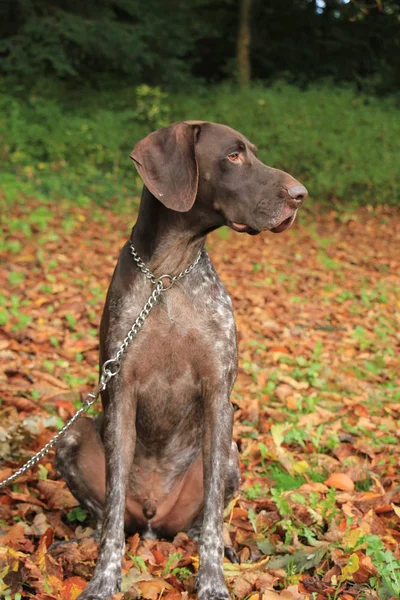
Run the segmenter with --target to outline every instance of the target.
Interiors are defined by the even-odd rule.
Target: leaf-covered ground
[[[240,368],[232,399],[236,409],[234,435],[241,451],[242,491],[226,510],[226,531],[239,555],[240,565],[225,563],[225,574],[234,600],[363,599],[400,597],[400,498],[398,445],[400,434],[400,273],[400,214],[392,209],[360,209],[353,214],[331,210],[305,214],[286,234],[249,237],[223,229],[209,237],[209,252],[232,297],[238,325]],[[83,394],[97,381],[98,324],[104,297],[119,250],[128,235],[133,216],[126,211],[119,215],[87,203],[79,207],[61,203],[52,205],[29,199],[3,210],[0,309],[0,376],[1,382],[0,433],[1,480],[41,447],[74,412]],[[0,591],[5,598],[75,599],[93,572],[97,549],[90,520],[56,475],[51,454],[40,466],[0,493]],[[128,538],[123,565],[123,591],[114,598],[176,599],[192,597],[198,560],[196,544],[180,533],[172,542]]]

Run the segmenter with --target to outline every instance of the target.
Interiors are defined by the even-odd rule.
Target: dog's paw
[[[204,590],[199,589],[198,596],[199,600],[230,600],[230,596],[226,586],[215,586],[215,588],[212,584]]]
[[[240,561],[238,555],[235,550],[232,546],[225,545],[224,547],[224,551],[225,557],[232,563],[236,563],[237,565]]]
[[[112,590],[89,590],[87,589],[78,596],[77,600],[109,600],[117,590],[116,588]]]
[[[197,591],[199,600],[230,600],[230,596],[225,583],[222,570],[216,574],[214,568],[208,572],[206,568],[199,571],[196,582]]]
[[[77,600],[107,600],[115,593],[120,590],[120,579],[116,581],[108,579],[102,577],[98,579],[93,578],[89,583],[86,589],[78,596]]]

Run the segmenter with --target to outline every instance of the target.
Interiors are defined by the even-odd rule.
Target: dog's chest
[[[141,359],[133,361],[133,367],[140,381],[146,379],[144,371],[159,372],[161,377],[170,385],[177,379],[181,380],[182,385],[190,385],[190,379],[196,380],[209,375],[210,369],[219,368],[223,371],[235,361],[236,351],[236,337],[234,320],[228,297],[221,303],[221,293],[211,287],[206,294],[188,295],[183,288],[172,289],[162,297],[158,305],[154,308],[136,341],[136,356],[141,355]]]
[[[136,375],[135,379],[143,380],[149,372],[159,371],[170,379],[187,375],[189,370],[195,376],[202,377],[204,369],[210,370],[210,365],[219,366],[222,370],[231,369],[236,360],[236,331],[231,301],[225,289],[214,270],[207,254],[195,272],[190,273],[185,279],[178,280],[172,288],[162,293],[154,307],[149,314],[136,338],[128,348],[124,362],[129,362]],[[131,291],[116,308],[113,312],[113,318],[107,342],[111,355],[122,341],[141,309],[148,292],[141,289],[142,278],[138,277]]]
[[[132,389],[137,401],[137,414],[136,423],[137,435],[152,456],[161,452],[169,456],[177,456],[179,448],[185,448],[184,458],[191,461],[202,435],[196,431],[202,419],[202,398],[206,381],[215,385],[222,381],[233,382],[236,371],[236,332],[230,299],[218,278],[208,271],[204,273],[199,270],[164,293],[151,311],[137,337],[128,348],[124,356],[120,375],[124,387]],[[140,311],[140,288],[136,287],[130,297],[125,297],[119,312],[115,312],[109,338],[110,346],[116,348]]]

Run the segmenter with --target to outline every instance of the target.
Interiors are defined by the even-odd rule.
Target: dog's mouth
[[[294,221],[296,217],[296,213],[297,211],[294,212],[294,213],[285,219],[277,226],[269,230],[272,232],[275,233],[280,233],[284,231],[291,226]]]
[[[231,221],[226,222],[230,228],[237,232],[242,233],[246,233],[250,235],[256,235],[260,233],[260,230],[255,229],[247,225]],[[296,217],[297,211],[294,211],[290,216],[286,218],[278,225],[268,230],[274,233],[280,233],[284,231],[290,227],[293,223]]]
[[[237,232],[244,233],[246,233],[250,235],[256,235],[260,233],[260,231],[250,227],[248,225],[244,224],[236,223],[237,222],[228,221],[227,223],[230,228]]]

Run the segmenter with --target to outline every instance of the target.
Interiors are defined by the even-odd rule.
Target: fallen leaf
[[[281,595],[276,592],[272,591],[267,591],[262,594],[262,600],[279,600],[281,599]],[[293,597],[290,594],[290,598],[287,598],[287,600],[292,600]]]
[[[325,481],[325,485],[329,487],[333,487],[333,488],[345,491],[353,491],[355,486],[354,483],[347,474],[343,473],[334,473],[328,477]]]
[[[242,600],[251,593],[254,588],[254,585],[257,578],[257,574],[251,574],[238,576],[235,581],[233,588],[233,594],[238,600]]]
[[[153,579],[149,581],[140,581],[135,584],[140,590],[143,598],[145,598],[148,600],[157,600],[162,595],[164,591],[172,591],[174,590],[173,586],[163,579]]]
[[[84,590],[87,586],[87,581],[80,577],[73,576],[68,578],[64,580],[60,593],[60,595],[62,600],[76,600],[78,597]]]
[[[78,502],[67,488],[65,483],[61,481],[46,480],[44,481],[39,481],[37,486],[46,500],[49,508],[58,509],[62,509],[71,508],[78,505]]]

